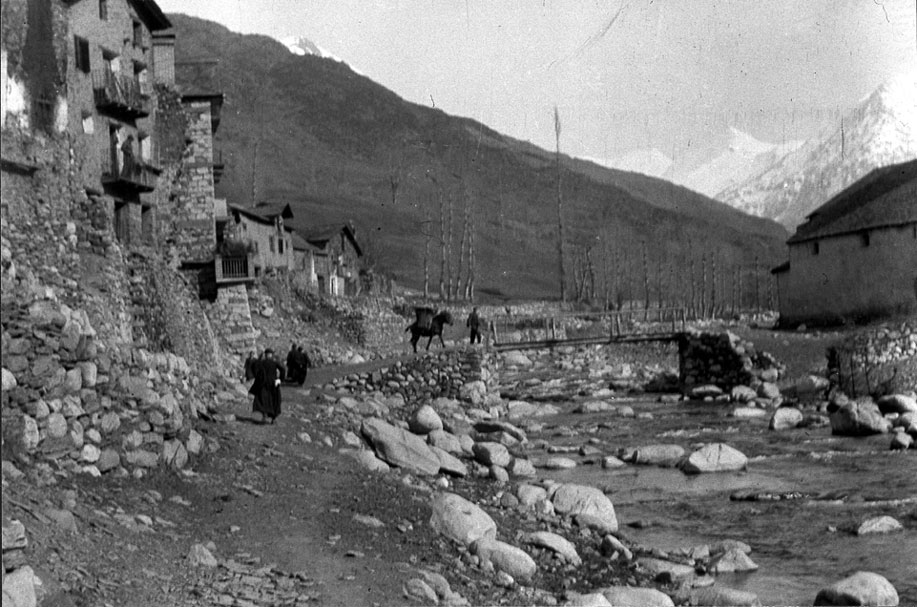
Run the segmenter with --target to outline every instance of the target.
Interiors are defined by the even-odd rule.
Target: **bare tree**
[[[700,307],[701,305],[701,317],[707,319],[707,256],[706,252],[702,252],[702,273],[701,296]]]
[[[446,289],[448,273],[448,256],[447,233],[446,222],[445,197],[441,189],[439,195],[440,221],[440,265],[439,288],[439,296],[441,301],[445,301],[447,297]]]
[[[644,322],[648,321],[648,312],[650,305],[650,298],[649,279],[647,255],[647,249],[645,238],[642,242],[642,260],[643,278],[644,300]]]
[[[558,231],[558,256],[561,302],[567,302],[564,250],[565,234],[563,216],[561,173],[561,162],[559,142],[561,131],[561,126],[558,107],[555,105],[555,114],[554,118],[555,125],[556,147],[556,168],[557,174],[556,178],[557,190],[557,209]]]
[[[423,288],[424,300],[429,301],[430,273],[431,249],[433,234],[431,225],[432,221],[430,208],[430,204],[426,203],[424,210],[424,219],[422,223],[422,232],[424,236],[424,254],[423,259],[424,263],[423,278]]]

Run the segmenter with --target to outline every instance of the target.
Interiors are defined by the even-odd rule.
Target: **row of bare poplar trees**
[[[754,264],[746,264],[730,259],[720,251],[687,251],[685,255],[656,255],[654,259],[649,258],[646,241],[611,245],[612,240],[603,237],[596,245],[574,247],[571,253],[572,279],[568,288],[574,301],[599,306],[606,310],[668,308],[675,307],[684,308],[689,316],[695,318],[708,318],[775,309],[777,304],[776,284],[773,276],[755,257]]]
[[[475,293],[476,269],[475,245],[476,241],[476,220],[474,206],[474,198],[464,185],[457,194],[452,190],[445,192],[440,187],[438,191],[439,208],[438,233],[432,215],[431,205],[425,205],[425,213],[421,228],[424,236],[423,273],[423,291],[425,299],[429,299],[431,291],[431,267],[434,261],[433,256],[434,239],[436,239],[439,250],[438,294],[440,301],[472,301]],[[457,221],[461,221],[460,235],[456,225]],[[456,243],[459,247],[456,261]],[[461,219],[456,219],[460,213]]]

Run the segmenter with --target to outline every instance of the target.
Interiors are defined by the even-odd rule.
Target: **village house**
[[[158,97],[153,86],[155,75],[153,35],[172,26],[153,0],[50,0],[43,2],[4,0],[4,42],[2,66],[2,119],[4,128],[25,129],[67,139],[70,157],[71,187],[89,197],[88,213],[96,218],[78,226],[81,241],[92,242],[93,248],[103,251],[108,247],[100,233],[110,228],[121,245],[148,244],[154,241],[154,201],[150,196],[156,190],[162,163],[156,139],[155,109]],[[101,227],[102,215],[110,225]],[[25,26],[22,31],[15,31],[19,22]]]
[[[287,204],[263,204],[253,207],[246,207],[229,204],[229,219],[222,230],[221,243],[239,243],[248,248],[252,255],[256,274],[261,275],[274,271],[289,271],[294,269],[294,250],[292,240],[293,229],[285,225],[284,220],[293,218],[292,212]]]
[[[354,226],[349,223],[338,223],[315,227],[302,234],[306,242],[314,246],[314,279],[313,286],[321,293],[332,295],[355,295],[360,291],[359,276],[359,259],[362,255],[362,250],[356,239]]]
[[[789,261],[771,271],[777,278],[781,324],[788,327],[802,323],[819,324],[865,321],[897,314],[917,313],[917,160],[874,170],[814,211],[788,241]]]
[[[148,195],[156,189],[161,166],[154,135],[155,129],[154,66],[152,37],[155,32],[171,28],[171,24],[155,3],[149,0],[70,0],[67,16],[72,39],[67,70],[67,130],[74,138],[74,146],[83,156],[85,187],[89,191],[99,190],[112,199],[115,235],[122,244],[151,242],[153,235],[153,204]]]

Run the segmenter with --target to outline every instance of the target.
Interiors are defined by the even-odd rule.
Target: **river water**
[[[559,471],[540,470],[543,476],[563,482],[587,484],[603,489],[614,503],[624,536],[644,546],[672,551],[727,539],[742,540],[752,547],[751,557],[760,568],[752,573],[718,575],[718,584],[755,592],[765,605],[811,605],[819,589],[861,569],[883,575],[896,587],[903,605],[917,605],[917,452],[890,452],[888,435],[860,438],[832,436],[828,426],[777,432],[767,430],[769,416],[745,420],[726,416],[730,405],[709,403],[660,403],[650,398],[603,399],[632,407],[636,414],[651,413],[652,420],[606,413],[576,414],[570,412],[583,397],[558,398],[556,377],[551,401],[563,411],[558,415],[536,419],[544,427],[529,434],[529,440],[543,438],[553,446],[595,445],[605,455],[615,455],[618,449],[663,443],[681,445],[687,452],[704,443],[724,442],[750,457],[746,472],[686,475],[674,468],[635,465],[603,470],[600,456],[576,457],[580,464],[575,469]],[[855,529],[868,517],[892,515],[906,527],[904,531],[883,535],[856,536]],[[729,495],[738,492],[802,493],[800,497],[775,501],[732,501]],[[569,395],[583,392],[584,385],[565,377]],[[533,394],[530,386],[512,397],[546,400]],[[543,370],[537,373],[542,380],[549,379]],[[627,524],[640,521],[638,528]]]

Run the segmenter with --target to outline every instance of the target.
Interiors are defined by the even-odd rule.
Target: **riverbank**
[[[370,363],[359,368],[315,369],[305,390],[284,386],[285,412],[275,425],[262,425],[250,416],[247,396],[240,390],[218,415],[195,425],[204,438],[204,454],[188,473],[156,472],[143,479],[76,479],[37,466],[21,479],[4,463],[3,516],[24,522],[30,541],[23,557],[39,572],[54,605],[279,605],[522,604],[591,603],[577,595],[613,586],[657,589],[680,605],[718,600],[708,589],[728,587],[773,602],[763,589],[790,583],[800,602],[810,602],[820,588],[842,578],[853,564],[869,569],[883,553],[904,564],[914,531],[913,503],[906,501],[914,451],[889,457],[878,438],[832,444],[826,427],[767,435],[766,420],[726,417],[723,403],[695,403],[608,390],[608,374],[627,375],[632,384],[671,370],[663,352],[646,357],[655,368],[591,365],[573,350],[567,356],[580,362],[544,369],[513,385],[526,389],[525,415],[504,374],[492,378],[491,391],[457,390],[454,398],[403,397],[441,377],[436,371],[443,370],[453,386],[471,384],[463,362],[444,364],[438,355]],[[382,467],[371,453],[384,451],[366,431],[366,421],[382,417],[399,429],[409,425],[420,404],[431,404],[442,424],[459,442],[449,448],[459,463],[441,458],[435,474],[421,474],[407,465],[382,473],[365,471],[354,455],[370,467]],[[431,526],[434,496],[449,493],[465,497],[493,520],[494,538],[527,554],[538,573],[529,578],[475,543],[452,540]],[[688,477],[670,466],[622,462],[618,468],[610,459],[651,443],[676,443],[686,449],[719,440],[737,446],[751,458],[745,471]],[[574,514],[558,501],[558,488],[562,485],[598,486],[615,506],[615,526]],[[707,575],[724,540],[748,542],[760,571],[746,575]],[[902,534],[868,538],[873,549],[851,548],[853,524],[878,513],[892,514],[906,526]],[[826,554],[821,570],[799,578],[779,562],[809,558],[813,552]],[[801,496],[790,501],[730,500],[733,493],[754,489]],[[503,443],[510,460],[489,465],[473,443]],[[831,501],[813,499],[830,487],[832,470],[844,475],[848,494]],[[903,600],[915,600],[907,578],[891,572]],[[587,401],[607,404],[593,413],[572,412]],[[547,465],[554,458],[573,461],[573,469]],[[780,469],[796,470],[796,485],[781,477]],[[811,459],[805,469],[791,465],[799,457]],[[864,474],[876,479],[873,485],[859,485]],[[662,572],[647,558],[669,563]]]

